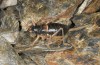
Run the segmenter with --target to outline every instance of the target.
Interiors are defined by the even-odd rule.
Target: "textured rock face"
[[[99,0],[17,0],[0,0],[0,45],[0,65],[25,65],[93,65],[100,65],[100,40],[100,7]],[[34,25],[35,26],[44,24],[43,29],[44,27],[47,31],[48,27],[49,26],[46,26],[49,22],[63,24],[67,26],[68,26],[72,27],[68,29],[66,35],[62,36],[57,36],[54,34],[51,36],[47,34],[38,35],[34,33],[32,32],[35,32],[31,30],[32,25]],[[40,28],[40,32],[41,30],[43,28]]]
[[[23,3],[22,8],[23,13],[21,14],[22,16],[22,24],[23,30],[27,30],[28,26],[33,23],[34,25],[34,23],[41,24],[41,23],[44,24],[42,23],[54,22],[58,22],[66,24],[68,24],[69,19],[73,16],[73,14],[77,7],[82,1],[83,0],[75,0],[71,1],[67,0],[62,0],[64,1],[59,0],[53,1],[55,0],[28,0],[24,1],[20,1]],[[63,22],[62,22],[60,21],[65,21]],[[68,22],[64,22],[66,21]]]
[[[9,8],[5,11],[1,11],[0,15],[1,14],[2,15],[0,19],[0,24],[1,22],[0,28],[0,32],[11,31],[15,31],[13,32],[18,31],[18,27],[19,27],[18,21],[15,13],[14,8]]]
[[[16,52],[14,52],[13,48],[11,46],[7,41],[8,40],[5,40],[1,35],[0,38],[0,65],[25,65],[25,64],[21,59]]]
[[[0,8],[5,8],[9,6],[13,6],[17,4],[17,0],[0,0]]]
[[[100,12],[100,3],[99,5],[100,1],[100,0],[93,0],[89,6],[85,9],[83,13],[88,13],[89,14],[97,12]]]

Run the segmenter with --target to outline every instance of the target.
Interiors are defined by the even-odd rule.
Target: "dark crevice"
[[[19,22],[19,31],[21,31],[22,30],[21,21],[17,21]]]
[[[84,0],[77,6],[77,7],[74,13],[73,13],[74,15],[73,16],[73,18],[75,14],[76,15],[77,12],[80,6],[83,4]]]
[[[0,20],[0,28],[2,24],[2,23]]]
[[[0,11],[6,11],[8,7],[4,8],[0,8]]]
[[[8,7],[7,7],[2,10],[6,11]]]
[[[74,28],[75,27],[75,23],[73,22],[74,14],[73,17],[70,18],[71,23],[70,28]]]
[[[99,9],[95,12],[100,12],[100,7]]]
[[[75,17],[77,12],[79,8],[82,4],[84,1],[84,0],[77,6],[77,7],[74,13],[73,14],[73,15],[70,19],[70,20],[72,24],[70,25],[70,29],[71,28],[75,27],[75,23],[73,21],[74,16]]]
[[[24,56],[26,54],[22,53],[18,53],[19,56]]]
[[[11,44],[12,47],[15,47],[15,44]]]
[[[71,20],[72,24],[70,25],[70,29],[71,28],[75,27],[75,23],[72,21]]]

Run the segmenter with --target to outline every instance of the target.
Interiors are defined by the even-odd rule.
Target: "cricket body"
[[[37,37],[31,45],[31,46],[35,46],[33,45],[37,42],[35,41],[38,41],[39,38],[46,39],[48,40],[48,42],[47,47],[50,48],[50,45],[53,44],[53,43],[58,40],[60,40],[64,43],[62,44],[66,43],[64,41],[64,36],[68,31],[69,29],[74,27],[74,25],[70,25],[68,26],[63,24],[57,23],[47,23],[49,24],[36,25],[31,27],[31,31],[37,35]],[[61,44],[57,44],[58,46]],[[53,41],[55,41],[54,42],[50,42]],[[74,24],[73,22],[72,24]],[[49,35],[49,39],[48,38]],[[55,39],[56,40],[54,40],[54,39]]]
[[[47,23],[49,24],[44,24],[40,25],[32,26],[31,31],[32,29],[32,32],[38,35],[42,35],[40,34],[46,35],[47,34],[52,35],[56,33],[56,35],[58,36],[62,36],[63,33],[65,35],[70,28],[72,28],[72,26],[68,26],[63,24],[57,23]],[[57,33],[55,32],[59,32]]]

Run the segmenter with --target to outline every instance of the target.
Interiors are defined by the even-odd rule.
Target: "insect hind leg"
[[[50,38],[50,39],[55,36],[61,31],[62,36],[63,40],[62,38],[63,44],[65,43],[64,39],[65,41],[64,36],[64,32],[63,28],[61,28],[53,34]]]

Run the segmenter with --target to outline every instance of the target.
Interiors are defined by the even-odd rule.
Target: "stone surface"
[[[22,19],[22,24],[23,30],[27,30],[29,27],[31,22],[31,24],[41,24],[51,22],[57,22],[65,24],[67,24],[67,23],[72,16],[73,16],[74,12],[79,4],[83,1],[81,0],[72,0],[74,1],[66,0],[62,0],[64,1],[59,0],[53,1],[55,0],[47,0],[49,1],[45,0],[32,0],[34,1],[30,0],[25,0],[27,1],[19,1],[22,2],[23,5],[21,5],[22,9],[20,10],[24,13],[21,13]]]
[[[11,46],[12,45],[8,44],[7,40],[5,39],[1,36],[0,37],[0,65],[26,65],[24,62],[14,50]]]
[[[9,6],[13,6],[17,4],[17,0],[0,0],[0,8],[5,8]]]
[[[9,65],[33,65],[93,65],[100,65],[100,21],[99,0],[18,0],[17,5],[13,6],[12,5],[8,6],[5,6],[8,8],[1,9],[0,12],[0,43],[0,58],[2,58],[1,61],[5,61],[0,63]],[[54,36],[52,37],[54,38],[50,39],[49,38],[50,35],[40,35],[34,34],[31,30],[30,32],[30,27],[33,25],[39,25],[48,23],[50,22],[68,25],[70,26],[73,22],[72,27],[75,23],[75,27],[69,29],[65,36]],[[51,42],[54,43],[49,46],[47,45],[51,43]],[[41,36],[42,37],[38,39],[39,36]],[[63,44],[62,45],[63,42],[62,41],[66,42]],[[59,37],[60,39],[60,40],[58,39]]]
[[[100,3],[99,5],[100,1],[100,0],[93,0],[91,4],[83,11],[83,13],[92,14],[90,13],[100,12]]]

